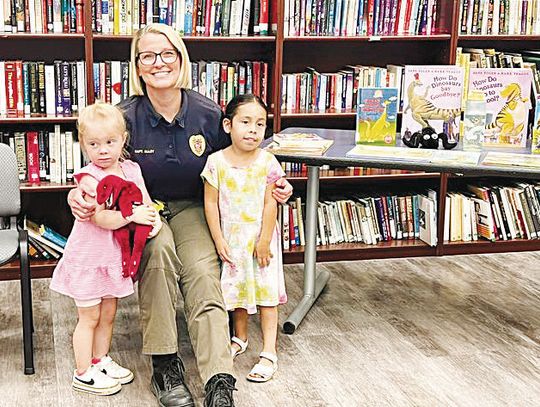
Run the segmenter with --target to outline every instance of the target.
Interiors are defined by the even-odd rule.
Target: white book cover
[[[283,249],[287,251],[290,247],[289,236],[289,204],[285,203],[281,205],[282,207],[282,231]]]
[[[428,197],[423,195],[419,195],[419,206],[418,210],[419,220],[419,238],[423,241],[431,246],[436,246],[437,242],[437,223],[435,207],[435,203]]]
[[[66,173],[66,180],[69,181],[73,180],[74,168],[73,146],[74,140],[72,131],[65,131],[65,151]]]
[[[103,34],[110,34],[112,30],[111,29],[109,14],[110,9],[109,4],[109,0],[101,0],[102,15],[101,28]]]
[[[26,0],[26,7],[25,14],[28,13],[29,17],[29,24],[28,31],[31,33],[36,33],[36,4],[36,0]],[[37,0],[38,4],[40,0]]]
[[[452,65],[442,65],[424,66],[406,65],[404,72],[403,114],[401,132],[402,136],[409,137],[414,133],[430,126],[437,133],[445,132],[450,142],[459,140],[462,94],[464,73],[463,68]]]
[[[249,24],[251,12],[251,2],[249,1],[244,1],[242,14],[241,15],[241,35],[243,36],[247,36],[248,34]]]
[[[451,201],[451,197],[447,194],[445,198],[445,203],[444,224],[444,233],[443,240],[446,242],[450,240],[450,221]]]
[[[470,210],[471,203],[470,199],[466,196],[462,194],[457,194],[461,200],[461,217],[462,215],[461,223],[462,237],[462,241],[469,242],[467,241],[472,241],[472,233],[471,212],[471,208]]]
[[[66,145],[66,141],[65,132],[60,132],[59,145],[60,168],[60,182],[65,183],[67,179],[67,162]]]
[[[54,116],[56,113],[56,107],[55,103],[56,97],[56,90],[57,88],[55,84],[55,70],[54,65],[44,65],[45,83],[45,94],[46,110],[46,114]],[[80,86],[77,90],[80,91]]]
[[[58,158],[59,152],[57,155],[57,147],[59,142],[57,139],[56,132],[49,132],[49,163],[50,183],[59,183],[59,177],[57,174],[59,173],[58,168]]]
[[[78,172],[82,167],[81,162],[81,152],[80,143],[77,141],[73,141],[72,151],[73,157],[73,165],[74,173]]]
[[[78,90],[77,88],[78,103],[79,111],[86,106],[86,69],[84,61],[76,61],[77,73],[77,82]]]
[[[53,32],[56,33],[61,33],[63,32],[62,11],[62,1],[60,0],[52,0],[53,6]]]

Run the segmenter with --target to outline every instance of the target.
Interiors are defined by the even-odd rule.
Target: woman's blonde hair
[[[179,33],[173,30],[173,28],[165,24],[159,23],[152,23],[137,31],[134,35],[131,43],[130,64],[130,70],[132,74],[130,76],[130,85],[133,95],[144,95],[143,82],[137,72],[137,61],[139,50],[138,48],[140,40],[145,34],[150,33],[161,34],[165,36],[175,48],[179,52],[181,60],[179,77],[175,85],[176,88],[191,88],[191,65],[187,49]]]
[[[129,154],[126,148],[129,142],[129,133],[127,132],[125,120],[121,110],[117,107],[107,103],[99,102],[99,101],[83,108],[79,114],[77,122],[78,137],[82,151],[86,154],[84,143],[84,139],[89,129],[97,123],[110,129],[116,134],[121,134],[124,139],[124,142],[121,160],[129,158]]]

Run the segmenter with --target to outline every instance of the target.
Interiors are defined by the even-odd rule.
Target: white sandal
[[[247,376],[247,380],[254,382],[267,382],[273,377],[277,370],[278,366],[277,362],[278,360],[277,355],[271,353],[265,352],[261,352],[260,357],[268,360],[272,362],[271,366],[259,363],[255,364]]]
[[[231,342],[235,343],[241,348],[237,350],[235,348],[231,346],[231,355],[233,359],[237,356],[245,352],[248,346],[248,340],[244,341],[239,338],[235,336],[231,337]]]

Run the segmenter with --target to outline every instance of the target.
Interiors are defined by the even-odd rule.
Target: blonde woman
[[[141,264],[142,273],[139,284],[139,300],[143,339],[143,353],[152,355],[153,374],[152,389],[161,406],[194,406],[191,394],[185,383],[183,365],[177,354],[178,338],[176,323],[176,311],[178,288],[183,294],[186,320],[200,375],[205,386],[205,406],[234,406],[233,393],[235,383],[231,353],[227,314],[220,287],[220,263],[205,219],[203,201],[203,184],[200,176],[209,155],[230,145],[231,139],[221,126],[223,114],[218,105],[211,100],[191,90],[191,72],[189,56],[181,37],[171,27],[156,23],[147,26],[136,33],[131,43],[131,67],[136,74],[131,77],[131,87],[134,95],[121,103],[131,135],[130,150],[131,158],[140,165],[151,196],[165,202],[169,212],[161,231],[146,247]],[[76,219],[88,219],[94,207],[87,204],[78,189],[70,193],[68,200]],[[275,200],[286,201],[292,192],[292,187],[284,178],[277,182]]]

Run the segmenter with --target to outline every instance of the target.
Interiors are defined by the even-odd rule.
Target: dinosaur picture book
[[[397,126],[398,88],[391,88],[373,87],[371,88],[360,88],[358,92],[358,97],[356,117],[356,131],[355,138],[356,144],[395,146]]]
[[[486,128],[484,134],[483,145],[493,147],[526,147],[529,112],[531,106],[530,94],[532,83],[531,70],[526,68],[503,69],[499,68],[471,68],[469,76],[469,91],[476,90],[483,91],[486,97]]]
[[[403,110],[401,133],[402,137],[409,139],[413,133],[429,127],[439,134],[444,132],[448,137],[448,141],[454,142],[459,140],[461,106],[464,72],[462,67],[450,65],[434,65],[430,66],[408,65],[405,69],[404,77]]]
[[[534,154],[540,154],[540,94],[536,98],[535,110],[534,121],[532,127],[532,137],[531,152]]]

